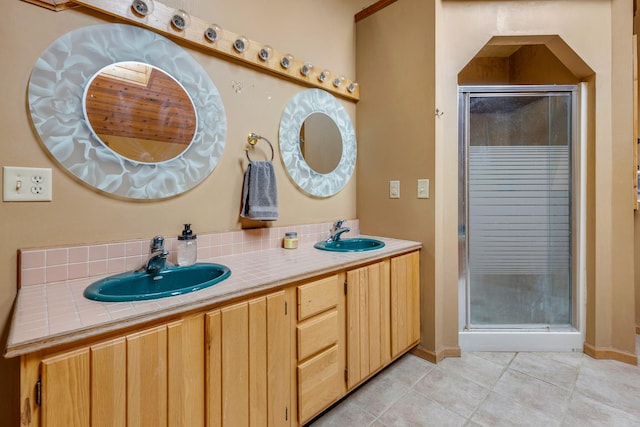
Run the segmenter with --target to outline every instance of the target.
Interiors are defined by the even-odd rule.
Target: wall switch
[[[429,198],[429,179],[418,179],[417,192],[417,198]]]
[[[389,181],[389,198],[395,199],[399,199],[400,197],[400,181],[398,180],[393,180]]]
[[[3,201],[52,201],[52,172],[51,168],[35,168],[21,167],[3,166]]]

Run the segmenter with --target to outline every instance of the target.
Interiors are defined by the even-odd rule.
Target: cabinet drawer
[[[309,317],[327,310],[336,306],[338,297],[338,276],[333,276],[315,281],[298,287],[298,320],[303,320]]]
[[[298,406],[300,422],[302,424],[335,401],[342,395],[342,388],[340,383],[343,373],[340,372],[339,363],[338,347],[334,346],[329,349],[304,363],[300,364],[298,368],[299,394]]]
[[[338,313],[336,309],[330,311],[307,320],[297,326],[297,340],[298,360],[303,360],[316,353],[337,343],[338,339]]]

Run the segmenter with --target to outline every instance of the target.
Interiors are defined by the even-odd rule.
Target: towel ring
[[[261,139],[267,142],[271,150],[272,155],[271,160],[272,162],[274,158],[274,150],[273,146],[269,140],[264,137],[261,136],[254,133],[250,133],[247,138],[248,143],[252,146],[252,147],[256,145],[259,140]],[[251,160],[249,156],[249,148],[245,149],[247,159],[251,162]]]

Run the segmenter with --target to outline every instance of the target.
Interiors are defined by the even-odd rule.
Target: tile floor
[[[581,353],[540,353],[464,352],[461,358],[448,358],[436,365],[412,355],[404,356],[311,423],[309,427],[344,426],[354,427],[367,426],[565,426],[640,426],[640,367],[609,360],[595,360]],[[636,339],[636,347],[640,351],[640,340]]]

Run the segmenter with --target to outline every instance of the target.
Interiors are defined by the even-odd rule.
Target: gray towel
[[[273,221],[278,219],[277,200],[277,190],[274,166],[271,161],[251,161],[245,173],[242,198],[243,204],[241,214],[242,217],[249,218],[254,220]]]

